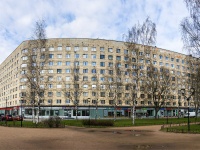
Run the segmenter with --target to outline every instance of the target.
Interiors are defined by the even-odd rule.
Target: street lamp
[[[193,96],[195,92],[195,89],[194,88],[190,88],[190,93],[188,97],[185,96],[186,94],[185,89],[181,89],[181,93],[183,97],[184,96],[185,97],[188,102],[188,133],[190,131],[190,127],[189,114],[189,103],[191,96]]]
[[[21,117],[19,116],[21,119],[20,118],[21,122],[21,128],[22,126],[22,104],[23,100],[21,100]]]
[[[156,114],[157,110],[156,110],[158,103],[158,99],[157,101],[159,93],[157,89],[158,88],[154,88],[153,97],[154,95],[154,101],[155,111],[156,115],[155,113],[155,118],[157,118],[157,112]]]
[[[5,116],[5,123],[7,127],[7,121],[6,117],[7,113],[7,96],[6,98],[6,103]]]
[[[89,106],[89,128],[90,126],[90,98],[88,98]]]
[[[96,114],[95,119],[97,120],[98,108],[98,100],[97,98],[95,105],[96,103]]]

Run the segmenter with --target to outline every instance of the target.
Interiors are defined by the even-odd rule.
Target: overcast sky
[[[1,0],[0,3],[0,63],[4,61],[8,56],[22,41],[30,39],[33,30],[34,24],[38,19],[45,19],[47,26],[47,38],[94,38],[118,40],[123,41],[123,34],[126,34],[128,30],[135,24],[139,22],[142,23],[148,15],[152,21],[156,23],[157,29],[157,41],[156,46],[162,48],[182,53],[186,53],[182,49],[183,45],[181,40],[180,21],[185,17],[189,15],[183,0]]]

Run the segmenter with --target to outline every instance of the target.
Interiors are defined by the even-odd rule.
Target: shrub
[[[83,120],[82,122],[84,126],[114,126],[114,121],[112,120]]]
[[[51,128],[55,127],[56,128],[63,127],[61,123],[61,118],[59,117],[49,117],[49,118],[43,121],[44,126]]]

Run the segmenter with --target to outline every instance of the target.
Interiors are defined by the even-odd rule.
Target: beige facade
[[[42,73],[51,78],[52,82],[47,85],[48,89],[47,89],[43,103],[40,105],[47,106],[74,106],[73,99],[66,98],[63,93],[63,88],[72,82],[72,70],[74,69],[74,65],[77,65],[79,70],[79,80],[81,87],[81,94],[79,98],[79,106],[83,106],[94,105],[98,98],[98,106],[112,106],[109,102],[108,91],[104,93],[98,92],[97,96],[93,92],[97,92],[96,83],[95,74],[98,74],[98,83],[101,84],[105,79],[103,73],[108,72],[110,65],[120,60],[122,68],[125,67],[126,61],[125,56],[127,52],[127,48],[123,42],[110,40],[94,39],[83,39],[62,38],[58,39],[48,39],[45,50],[49,50],[49,59],[47,65],[47,69]],[[21,71],[26,68],[26,58],[24,54],[28,47],[28,41],[24,41],[1,63],[0,68],[0,108],[20,106],[20,93],[26,91],[24,84],[24,79]],[[178,87],[173,91],[174,99],[168,105],[171,107],[178,107],[178,91],[186,85],[187,79],[187,74],[189,71],[186,61],[186,55],[155,47],[151,47],[151,50],[147,57],[151,59],[154,65],[158,67],[164,66],[170,70],[175,79],[174,83]],[[147,96],[144,97],[137,100],[137,107],[152,107],[152,103],[148,103]],[[125,106],[130,107],[130,104],[126,102],[125,97],[124,99],[125,93],[123,91],[120,106]],[[181,107],[187,106],[187,102],[181,99]],[[145,70],[146,63],[145,61],[140,63]],[[141,48],[141,52],[143,52],[141,44],[137,46]],[[124,76],[124,82],[128,77]],[[88,100],[90,97],[90,103]],[[7,106],[5,105],[7,100]]]

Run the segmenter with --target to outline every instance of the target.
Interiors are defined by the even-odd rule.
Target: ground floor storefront
[[[92,118],[90,119],[97,118],[101,119],[106,118],[110,118],[114,117],[114,113],[117,118],[129,117],[132,117],[132,107],[122,107],[124,106],[119,107],[119,106],[115,107],[109,106],[105,107],[87,106],[82,106],[72,107],[68,106],[58,107],[52,106],[48,107],[46,106],[42,107],[40,106],[39,110],[40,118],[47,118],[50,116],[59,116],[64,119],[73,118],[83,119]],[[0,108],[0,114],[5,114],[18,115],[22,115],[26,118],[32,118],[34,112],[34,116],[36,116],[38,111],[38,106],[32,107],[17,106],[17,107]],[[187,112],[187,108],[167,107],[163,107],[165,108],[160,108],[157,114],[157,117],[178,117],[178,113],[181,118]],[[155,113],[155,108],[151,107],[136,107],[135,112],[136,119],[137,118],[151,118],[155,117],[156,111]],[[192,109],[191,107],[191,111],[194,111],[193,107]]]

